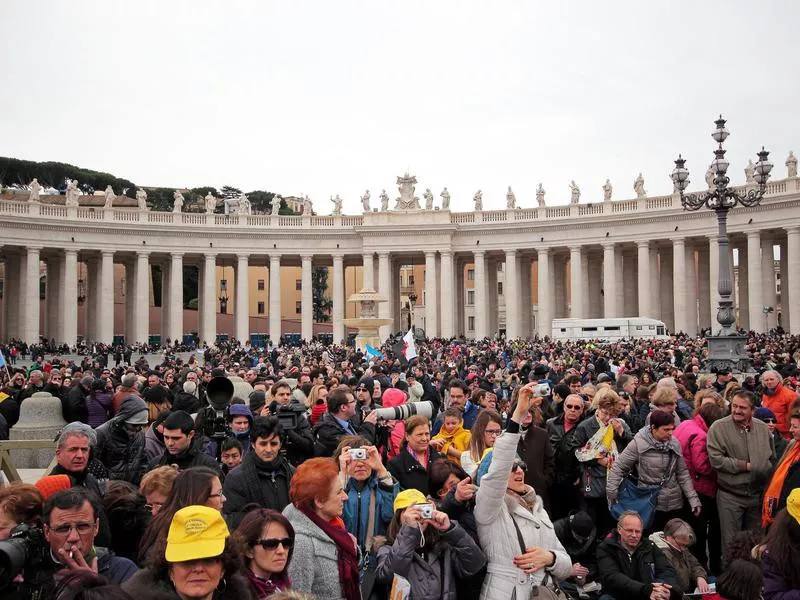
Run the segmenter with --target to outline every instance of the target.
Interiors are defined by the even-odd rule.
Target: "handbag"
[[[670,478],[676,462],[674,454],[671,454],[668,465],[658,485],[642,485],[628,477],[623,478],[619,487],[616,502],[610,506],[610,513],[614,519],[619,519],[624,511],[633,511],[638,513],[642,520],[644,529],[648,529],[651,525],[656,511],[658,496],[665,482]]]
[[[539,600],[570,600],[564,592],[558,585],[548,572],[545,572],[542,582],[538,585],[532,585],[529,599],[535,598]],[[520,529],[512,513],[508,512],[515,527],[517,537],[522,554],[526,553],[526,546]],[[511,600],[524,600],[516,598],[516,588]]]

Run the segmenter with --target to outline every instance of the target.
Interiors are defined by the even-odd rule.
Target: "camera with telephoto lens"
[[[29,573],[26,573],[26,580],[34,578],[38,572],[47,570],[42,568],[48,561],[50,548],[40,528],[21,523],[12,529],[9,538],[0,542],[0,591],[10,589],[14,578],[25,569]]]
[[[389,407],[379,408],[375,410],[376,415],[378,419],[387,421],[392,420],[405,420],[414,415],[420,415],[430,419],[433,412],[433,404],[429,401],[422,401],[420,402],[410,402],[394,407]]]
[[[226,377],[213,377],[208,384],[206,394],[209,405],[203,409],[203,435],[216,441],[224,440],[228,434],[227,421],[229,417],[228,408],[234,393],[233,383]]]

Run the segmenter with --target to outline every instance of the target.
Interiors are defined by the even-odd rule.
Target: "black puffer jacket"
[[[130,395],[123,400],[116,416],[96,429],[97,437],[96,456],[108,469],[110,479],[123,480],[138,486],[142,476],[147,471],[148,461],[145,451],[145,434],[143,430],[133,436],[129,435],[125,425],[125,420],[142,411],[147,411],[147,407],[144,401],[136,395]]]
[[[589,573],[586,578],[587,583],[598,579],[597,556],[596,552],[598,544],[596,528],[594,526],[589,536],[581,542],[576,539],[572,534],[571,523],[571,519],[575,512],[574,510],[570,515],[558,520],[553,523],[556,535],[569,555],[573,563],[579,563],[588,569]]]
[[[203,452],[203,443],[196,435],[187,449],[177,455],[171,455],[167,450],[160,456],[150,462],[148,471],[157,467],[170,465],[174,464],[178,466],[179,470],[184,470],[191,467],[204,466],[211,468],[221,474],[219,463],[211,457]]]
[[[681,599],[682,591],[678,585],[676,574],[664,553],[648,539],[643,539],[631,555],[621,546],[618,533],[615,532],[598,546],[597,553],[598,564],[603,592],[621,600],[649,600],[652,590],[652,582],[657,581],[672,585],[671,600]]]

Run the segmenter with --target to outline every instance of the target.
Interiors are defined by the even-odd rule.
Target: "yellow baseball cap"
[[[394,511],[407,508],[412,505],[429,503],[427,497],[416,489],[408,489],[399,493],[395,498],[393,506]]]
[[[787,512],[800,524],[800,488],[794,488],[787,498],[786,506]]]
[[[222,555],[225,545],[225,541],[229,534],[228,527],[218,510],[204,506],[188,506],[175,513],[169,529],[165,557],[168,562],[174,563],[215,557]]]

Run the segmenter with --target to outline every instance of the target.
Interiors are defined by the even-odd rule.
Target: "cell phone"
[[[349,450],[350,460],[365,460],[367,457],[366,449],[362,448],[353,448]]]
[[[417,505],[418,510],[419,508],[420,514],[422,519],[432,519],[434,510],[433,504],[428,503],[424,504]]]

